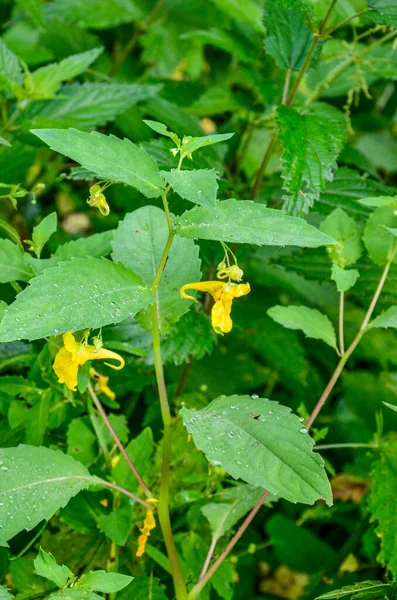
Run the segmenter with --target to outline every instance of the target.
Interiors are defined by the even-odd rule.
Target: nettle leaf
[[[17,86],[21,86],[23,82],[23,73],[17,56],[10,50],[2,39],[0,39],[0,90],[4,90],[10,87]]]
[[[96,571],[91,571],[81,576],[77,582],[75,587],[79,589],[86,589],[98,591],[104,593],[115,593],[126,587],[135,578],[130,576],[112,572],[107,572],[103,570]]]
[[[252,202],[231,199],[220,202],[213,207],[196,207],[180,216],[174,219],[175,228],[178,235],[182,237],[215,240],[238,243],[246,243],[258,245],[284,246],[288,245],[308,247],[314,247],[336,243],[334,239],[321,232],[301,219],[287,215],[282,211],[268,208],[263,205]]]
[[[336,336],[334,328],[328,317],[316,309],[309,308],[304,306],[295,306],[291,305],[287,307],[281,306],[275,306],[269,309],[267,313],[270,317],[278,323],[289,329],[302,330],[308,338],[320,339],[335,349],[337,347]]]
[[[170,172],[160,171],[160,174],[179,196],[196,204],[203,205],[214,206],[216,202],[218,186],[216,170],[204,170],[183,171],[171,170]]]
[[[337,264],[333,263],[331,271],[331,280],[335,281],[338,292],[346,292],[354,286],[357,280],[360,275],[359,271],[355,269],[346,270],[342,268]]]
[[[157,93],[161,86],[154,85],[100,83],[84,83],[65,86],[61,89],[58,97],[51,101],[39,102],[30,105],[25,114],[26,119],[22,124],[27,128],[49,128],[53,127],[62,128],[74,127],[89,130],[95,127],[102,126],[137,103]]]
[[[379,316],[372,320],[368,326],[368,329],[375,328],[387,328],[391,327],[393,328],[397,327],[397,306],[391,306],[386,310],[382,312]]]
[[[376,581],[361,581],[349,586],[345,586],[338,590],[334,590],[317,597],[315,600],[338,600],[344,598],[348,598],[364,600],[372,600],[376,598],[385,598],[388,593],[391,589],[391,585]]]
[[[60,62],[47,65],[38,69],[27,76],[27,82],[26,87],[28,88],[30,97],[37,99],[45,99],[52,98],[62,82],[73,78],[86,70],[90,64],[94,62],[102,52],[104,48],[95,48],[85,52],[69,56]]]
[[[37,339],[66,332],[89,328],[95,329],[111,323],[117,323],[147,307],[152,300],[152,294],[139,277],[128,269],[105,259],[86,258],[82,259],[77,258],[60,264],[54,268],[45,270],[43,274],[33,279],[28,287],[19,294],[13,304],[8,307],[0,324],[0,342],[13,341],[17,339]]]
[[[303,63],[306,57],[313,40],[313,35],[306,22],[304,13],[298,8],[287,7],[281,6],[273,0],[266,0],[264,16],[264,24],[267,29],[267,36],[264,42],[265,49],[275,60],[278,67],[286,69],[299,70]]]
[[[397,539],[396,535],[397,521],[397,514],[393,507],[397,492],[397,439],[393,437],[381,444],[379,451],[379,457],[373,462],[372,481],[372,485],[369,500],[369,509],[372,515],[372,520],[377,522],[376,532],[381,541],[381,551],[378,559],[383,565],[387,565],[395,578],[397,574]]]
[[[397,27],[397,0],[367,0],[369,9],[365,16],[371,21],[378,24],[387,25]]]
[[[100,481],[96,477],[92,477],[84,466],[67,455],[61,452],[42,447],[22,445],[15,448],[0,449],[1,476],[0,481],[0,526],[1,534],[7,541],[24,529],[29,531],[41,521],[50,519],[56,510],[66,505],[68,501],[80,491],[92,485],[96,485]]]
[[[364,232],[363,239],[369,255],[372,261],[382,265],[386,263],[389,258],[392,249],[395,242],[395,237],[391,230],[397,228],[397,217],[395,208],[391,206],[384,206],[375,210],[368,218]],[[397,260],[397,255],[393,261]]]
[[[38,555],[34,560],[35,569],[38,575],[54,582],[58,587],[62,587],[66,585],[70,579],[74,578],[73,572],[65,565],[58,565],[53,555],[46,552],[40,547]]]
[[[180,365],[191,361],[193,359],[200,360],[206,354],[210,354],[217,341],[216,335],[211,325],[209,318],[201,313],[189,310],[173,327],[170,333],[161,339],[161,348],[164,361],[171,362],[176,365]]]
[[[107,136],[96,132],[87,133],[72,129],[65,130],[57,129],[40,129],[31,131],[53,149],[79,163],[86,169],[95,173],[99,178],[127,184],[137,189],[148,198],[156,197],[160,195],[165,186],[164,182],[159,176],[156,162],[147,153],[144,149],[137,146],[125,138],[122,140],[112,135]]]
[[[112,244],[113,248],[112,258],[126,267],[132,268],[149,287],[152,283],[168,237],[168,227],[164,211],[154,206],[146,206],[126,215],[115,232]],[[188,281],[199,281],[201,277],[199,253],[199,247],[191,240],[186,240],[176,237],[173,242],[158,290],[160,313],[160,327],[163,332],[168,331],[173,323],[189,310],[191,303],[180,297],[179,288]],[[150,314],[142,318],[145,325],[150,324]]]
[[[355,263],[360,257],[363,250],[361,240],[362,231],[358,223],[353,219],[343,210],[338,208],[328,215],[326,219],[320,225],[320,230],[336,239],[338,244],[327,248],[330,259],[335,262],[342,268]]]
[[[24,259],[24,252],[15,244],[9,240],[5,239],[0,239],[0,282],[5,283],[13,281],[28,281],[32,276],[32,272],[26,265]]]
[[[294,214],[300,214],[307,213],[319,197],[321,190],[325,189],[326,183],[332,181],[334,172],[337,168],[336,159],[343,146],[345,138],[345,120],[343,114],[338,110],[330,105],[318,103],[312,106],[309,111],[301,114],[296,110],[290,107],[280,106],[277,111],[277,119],[280,141],[283,148],[282,156],[284,188],[288,193],[285,197],[285,209]]]
[[[200,411],[190,410],[185,406],[180,410],[188,432],[192,435],[198,449],[203,451],[210,462],[223,468],[233,477],[263,488],[290,501],[311,504],[322,497],[331,506],[332,498],[330,485],[325,473],[321,457],[313,451],[313,442],[297,416],[292,414],[290,408],[282,406],[275,402],[266,399],[234,395],[236,396],[221,396]]]

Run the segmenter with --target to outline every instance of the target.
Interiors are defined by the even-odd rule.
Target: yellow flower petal
[[[91,366],[90,371],[90,377],[96,381],[95,390],[100,393],[104,393],[110,400],[115,400],[116,396],[114,392],[110,389],[108,385],[109,377],[103,375],[99,373],[93,368]]]
[[[186,294],[184,290],[195,290],[210,293],[214,299],[214,300],[218,300],[221,293],[225,284],[219,281],[208,281],[206,282],[198,282],[186,284],[180,288],[180,293],[181,297],[188,299],[192,299],[196,302],[198,301],[192,296]]]
[[[146,512],[143,529],[141,530],[141,534],[138,539],[138,548],[136,554],[139,557],[143,555],[145,551],[145,547],[147,540],[150,535],[150,531],[156,527],[156,521],[155,523],[154,513],[153,509],[147,509]]]
[[[54,361],[53,366],[54,371],[58,377],[58,383],[65,383],[70,390],[76,391],[78,370],[79,365],[77,361],[73,359],[73,355],[65,348],[67,347],[62,347],[57,354]]]

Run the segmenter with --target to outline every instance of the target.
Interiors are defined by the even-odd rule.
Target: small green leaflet
[[[355,284],[360,274],[357,269],[351,269],[347,270],[340,267],[337,263],[332,263],[331,278],[334,282],[335,281],[338,292],[345,292],[352,288]]]
[[[264,20],[264,24],[267,29],[267,36],[264,42],[265,49],[275,60],[278,66],[285,69],[299,70],[303,62],[306,57],[313,40],[313,36],[305,20],[305,14],[298,8],[288,8],[280,5],[273,0],[267,0],[265,5]]]
[[[386,263],[390,256],[393,246],[396,242],[396,238],[390,230],[397,228],[397,217],[395,207],[389,206],[384,206],[376,209],[368,218],[364,232],[363,239],[369,255],[372,261],[383,266]],[[395,256],[394,263],[397,259]]]
[[[168,137],[178,146],[180,145],[181,141],[177,135],[173,132],[168,130],[167,126],[161,122],[149,120],[143,120],[144,123],[154,131],[159,134]]]
[[[376,208],[384,206],[392,206],[397,207],[397,196],[379,196],[377,197],[367,197],[359,200],[359,203],[365,206],[368,206]]]
[[[99,515],[97,522],[97,526],[100,532],[104,534],[118,546],[124,546],[131,532],[133,526],[132,515],[132,508],[130,504],[124,501],[123,501],[122,505],[115,508],[109,513]]]
[[[58,565],[53,555],[46,552],[40,547],[38,555],[34,561],[35,569],[38,575],[54,582],[59,587],[66,586],[69,580],[74,578],[73,572],[65,565]]]
[[[137,146],[125,138],[122,140],[112,135],[107,136],[97,132],[86,133],[73,129],[64,130],[58,129],[40,129],[31,131],[51,147],[50,148],[70,158],[80,164],[86,169],[95,173],[101,179],[124,183],[133,187],[149,198],[156,197],[160,195],[165,186],[164,182],[159,176],[156,162],[147,153],[144,149]]]
[[[380,315],[371,321],[368,326],[368,329],[375,328],[390,328],[388,327],[397,328],[397,306],[390,306],[387,310],[383,311]]]
[[[15,448],[0,449],[1,476],[0,481],[0,524],[3,537],[8,540],[24,529],[31,530],[43,519],[47,520],[61,507],[65,506],[68,501],[80,491],[92,485],[97,485],[100,481],[96,477],[92,477],[84,466],[61,452],[42,447],[21,445]],[[9,519],[10,513],[15,518]]]
[[[190,137],[188,136],[184,138],[181,150],[182,154],[186,156],[187,155],[192,153],[200,148],[226,141],[232,137],[235,133],[229,133],[225,134],[214,134],[206,136],[198,137]]]
[[[275,306],[269,309],[267,313],[273,320],[287,328],[302,330],[308,338],[320,339],[332,347],[336,349],[337,345],[334,327],[328,317],[316,309],[309,308],[304,306],[295,306],[291,305],[287,307],[281,306]]]
[[[234,395],[236,396],[221,396],[200,411],[190,410],[185,406],[181,410],[183,421],[188,432],[192,435],[197,448],[203,451],[210,462],[223,468],[235,479],[242,479],[248,483],[268,490],[272,493],[293,502],[312,504],[318,499],[323,498],[331,506],[332,497],[330,485],[325,473],[321,457],[313,452],[313,442],[297,416],[288,408],[266,399]]]
[[[27,281],[32,277],[32,273],[24,261],[24,252],[15,244],[9,240],[5,239],[0,239],[0,282],[5,283],[13,281]]]
[[[261,245],[282,246],[290,245],[294,246],[311,247],[336,244],[335,240],[299,218],[289,216],[282,211],[268,208],[263,205],[248,201],[241,201],[232,199],[219,202],[213,207],[196,207],[180,216],[174,219],[175,228],[178,235],[182,237],[216,240],[220,241]]]
[[[112,572],[107,572],[103,570],[96,571],[91,571],[81,576],[75,586],[80,589],[84,589],[93,590],[108,594],[115,593],[127,586],[134,578],[130,576]]]
[[[35,252],[37,257],[40,257],[41,252],[44,246],[52,235],[57,231],[57,213],[53,212],[42,219],[42,221],[33,229],[31,247]]]
[[[216,171],[203,169],[204,170],[178,171],[174,169],[169,172],[164,171],[160,171],[160,174],[173,189],[178,194],[183,198],[195,204],[211,206],[214,206],[216,202],[218,186]]]
[[[385,598],[387,594],[391,589],[391,585],[376,581],[362,581],[349,586],[345,586],[341,589],[332,591],[319,596],[314,600],[338,600],[343,598],[347,598],[365,600],[372,600],[376,598]]]
[[[342,268],[354,263],[359,259],[363,251],[361,239],[362,233],[361,228],[358,223],[347,214],[344,210],[337,208],[329,214],[326,218],[320,225],[320,230],[336,239],[338,244],[328,249],[328,254],[332,261],[336,262]]]
[[[119,322],[145,308],[150,304],[152,297],[150,290],[144,286],[142,280],[130,270],[105,259],[87,258],[77,258],[60,264],[54,268],[45,270],[43,274],[33,279],[28,287],[19,294],[13,304],[8,307],[0,324],[0,341],[13,341],[17,339],[37,339],[66,332],[89,328],[98,328],[107,324]]]

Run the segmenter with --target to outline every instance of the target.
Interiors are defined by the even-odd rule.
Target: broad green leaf
[[[206,136],[198,137],[186,137],[183,142],[181,151],[183,155],[187,155],[192,153],[200,148],[226,141],[232,137],[235,133],[229,133],[225,134],[214,134]]]
[[[65,586],[69,580],[74,578],[73,572],[65,565],[58,565],[53,555],[46,552],[40,547],[38,555],[34,560],[35,569],[38,575],[54,582],[59,587]]]
[[[345,120],[343,114],[335,108],[329,105],[320,103],[312,106],[309,111],[301,114],[292,107],[280,106],[277,111],[277,119],[280,141],[283,148],[282,156],[284,187],[287,193],[285,197],[285,209],[292,214],[306,214],[319,197],[321,191],[325,189],[326,183],[332,181],[334,172],[337,168],[336,159],[343,146],[345,137]]]
[[[169,172],[164,171],[160,171],[160,174],[174,190],[178,194],[183,198],[195,204],[213,206],[216,204],[218,186],[216,170],[204,170],[181,171],[173,170]]]
[[[35,252],[37,257],[39,257],[44,246],[52,235],[57,231],[57,213],[53,212],[41,220],[41,221],[38,225],[34,227],[32,235],[32,247]]]
[[[361,581],[351,585],[345,586],[338,590],[334,590],[318,596],[315,600],[338,600],[344,598],[356,598],[362,600],[372,600],[376,598],[385,598],[391,589],[391,585],[383,583],[379,581]]]
[[[156,163],[144,150],[126,139],[122,140],[112,135],[107,136],[96,132],[87,133],[72,129],[65,130],[49,129],[40,129],[31,131],[51,147],[50,148],[68,157],[81,164],[84,168],[97,174],[98,178],[124,183],[136,188],[147,197],[152,198],[160,195],[165,185],[163,181],[159,176]]]
[[[157,121],[147,120],[143,120],[144,123],[154,131],[159,134],[170,138],[178,147],[181,142],[178,136],[173,132],[168,130],[166,125]]]
[[[362,253],[361,233],[361,229],[357,222],[353,219],[343,210],[338,208],[328,215],[326,219],[320,224],[320,230],[337,240],[338,244],[327,248],[328,253],[330,258],[342,268],[354,263],[359,259]]]
[[[114,261],[134,270],[149,287],[152,283],[168,237],[168,228],[165,213],[159,208],[152,206],[146,206],[126,215],[115,232],[112,244],[113,248],[112,256]],[[201,277],[200,269],[199,248],[193,241],[180,238],[175,238],[173,242],[158,290],[160,313],[160,327],[163,332],[169,330],[171,325],[190,309],[191,302],[181,299],[179,291],[181,286],[190,281],[199,281]],[[148,324],[149,314],[143,321]]]
[[[15,448],[0,449],[1,476],[0,481],[0,529],[4,538],[8,540],[24,529],[31,530],[41,521],[50,519],[56,510],[66,505],[68,501],[80,491],[92,485],[97,485],[98,479],[91,476],[84,466],[61,452],[42,447],[21,445]]]
[[[394,504],[397,491],[397,440],[394,436],[387,440],[384,440],[380,447],[378,456],[373,464],[373,470],[371,475],[372,483],[368,506],[372,516],[372,520],[377,522],[376,532],[381,541],[381,550],[377,560],[385,566],[386,564],[395,578],[397,574],[397,540],[396,536],[397,520],[397,515],[394,509]]]
[[[71,55],[58,63],[54,63],[41,67],[26,77],[25,85],[29,92],[30,97],[36,99],[47,99],[52,98],[62,82],[75,77],[85,71],[91,63],[95,61],[102,52],[104,48],[95,48],[82,53]]]
[[[81,576],[76,584],[76,587],[82,589],[86,589],[98,591],[104,593],[115,593],[126,587],[134,578],[130,576],[112,572],[108,572],[101,570],[97,571],[91,571]]]
[[[61,263],[56,268],[44,270],[43,274],[33,279],[28,287],[18,295],[14,303],[8,307],[0,324],[0,341],[12,341],[16,339],[37,339],[66,332],[89,328],[95,329],[110,323],[117,323],[147,307],[152,299],[151,293],[138,276],[121,265],[117,265],[108,260],[91,258],[77,259]]]
[[[313,41],[313,36],[306,22],[304,13],[298,8],[281,6],[273,0],[267,0],[265,5],[264,24],[267,29],[267,36],[264,42],[265,49],[275,60],[277,65],[281,68],[286,69],[299,70],[308,53],[308,51]]]
[[[130,504],[124,504],[114,509],[108,514],[103,514],[98,517],[97,525],[100,531],[116,544],[119,546],[124,546],[130,534],[133,525],[132,518],[132,509]]]
[[[335,244],[335,240],[307,223],[302,219],[286,215],[282,210],[270,209],[261,204],[248,201],[240,201],[232,199],[219,202],[213,207],[196,207],[180,216],[174,219],[177,234],[182,237],[216,240],[228,242],[253,244],[258,245],[284,246],[288,245],[310,247]]]
[[[90,130],[94,127],[102,126],[115,119],[118,114],[122,113],[137,103],[153,95],[159,90],[159,86],[153,85],[102,83],[84,83],[61,87],[60,94],[54,100],[43,102],[37,102],[29,106],[25,114],[24,127],[28,129],[35,128],[65,128],[74,127],[86,130]]]
[[[55,0],[55,2],[51,2],[47,8],[47,15],[53,19],[57,19],[61,22],[76,22],[80,27],[92,29],[105,29],[115,27],[124,23],[129,23],[141,18],[142,14],[137,5],[133,0],[105,0],[85,0],[83,5],[79,0]]]
[[[5,283],[16,280],[19,281],[27,281],[33,276],[30,270],[26,265],[24,261],[24,253],[18,246],[9,240],[5,239],[0,239],[0,282]]]
[[[369,12],[365,15],[369,20],[378,24],[387,25],[397,27],[397,0],[367,0],[368,2]]]
[[[335,331],[333,326],[328,317],[316,309],[309,308],[304,306],[295,306],[291,305],[287,307],[281,306],[275,306],[269,309],[267,313],[273,320],[287,328],[302,330],[308,338],[320,339],[335,349],[337,347]]]
[[[363,239],[369,255],[372,261],[383,266],[389,258],[395,242],[395,236],[387,228],[397,228],[397,217],[395,208],[388,206],[384,206],[377,209],[369,216],[364,232]],[[397,259],[395,256],[394,263]]]
[[[356,284],[357,280],[360,275],[359,271],[355,269],[351,269],[347,270],[340,267],[337,263],[333,263],[331,273],[331,280],[335,281],[338,292],[345,292],[352,288]]]
[[[387,328],[391,327],[393,328],[397,327],[397,306],[391,306],[380,314],[379,316],[372,320],[368,326],[368,329],[375,328]]]
[[[23,73],[19,63],[18,57],[10,50],[2,39],[0,39],[0,91],[11,87],[23,85]]]
[[[298,417],[292,414],[289,408],[269,400],[247,396],[221,396],[200,411],[190,410],[184,406],[181,411],[185,427],[192,436],[198,449],[202,450],[213,465],[219,465],[233,477],[262,488],[290,501],[311,504],[322,497],[330,506],[332,502],[331,489],[320,457],[312,451],[314,442],[307,433]]]

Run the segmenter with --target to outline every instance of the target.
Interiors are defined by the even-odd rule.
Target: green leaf
[[[10,50],[2,39],[0,39],[0,91],[15,86],[17,87],[22,85],[23,81],[23,74],[20,66],[18,57]]]
[[[389,25],[397,28],[397,0],[367,0],[370,11],[365,15],[369,20],[375,23],[385,25]]]
[[[309,112],[301,114],[291,107],[281,106],[277,109],[277,119],[280,141],[283,148],[282,156],[284,188],[288,193],[284,198],[286,210],[294,214],[306,214],[319,197],[321,191],[325,189],[326,183],[332,181],[334,172],[337,168],[336,159],[343,146],[345,137],[345,120],[343,114],[338,110],[330,105],[318,103],[312,106]]]
[[[0,586],[0,600],[11,600],[13,599],[13,595],[9,592],[7,588],[3,586]]]
[[[168,237],[168,228],[165,213],[159,208],[152,206],[146,206],[126,215],[115,232],[112,244],[113,248],[112,258],[126,267],[133,268],[146,284],[151,286]],[[160,327],[163,332],[168,331],[173,323],[189,310],[191,303],[181,298],[179,290],[182,285],[189,281],[199,281],[201,277],[200,269],[199,248],[193,241],[175,238],[171,248],[165,268],[158,289],[160,313]],[[145,315],[144,322],[147,327],[149,315]]]
[[[36,25],[40,27],[44,27],[43,4],[41,0],[17,0],[17,2],[22,9],[23,9]]]
[[[214,134],[206,136],[198,137],[192,137],[188,136],[184,138],[181,151],[183,155],[187,155],[192,153],[200,148],[219,143],[227,140],[231,138],[235,133],[229,133],[227,134]]]
[[[262,487],[277,495],[290,501],[312,504],[319,498],[325,499],[328,505],[332,504],[331,489],[320,457],[312,451],[314,442],[310,437],[297,416],[292,414],[289,408],[269,400],[247,396],[221,396],[200,411],[190,410],[184,406],[181,410],[184,423],[188,431],[192,435],[198,449],[202,450],[213,465],[219,465],[236,479],[240,478],[253,485]]]
[[[331,280],[335,281],[338,292],[345,292],[352,288],[356,284],[357,280],[360,275],[359,271],[355,269],[346,270],[340,267],[337,263],[333,263],[332,267],[331,276]]]
[[[261,204],[231,199],[220,202],[213,207],[196,207],[180,216],[174,219],[175,228],[178,235],[182,237],[214,240],[238,243],[246,243],[260,245],[283,246],[290,245],[308,247],[314,247],[336,243],[332,238],[324,234],[301,219],[289,216],[280,210],[270,209]]]
[[[34,227],[32,235],[32,247],[37,257],[41,257],[40,256],[42,249],[49,239],[57,230],[57,214],[58,213],[54,212],[44,217],[38,225]]]
[[[168,600],[168,596],[165,595],[164,591],[164,587],[157,577],[141,575],[134,578],[133,591],[133,600]],[[120,593],[117,598],[119,600],[131,600],[131,591],[127,590]],[[148,550],[146,554],[149,554]]]
[[[62,82],[73,78],[85,71],[98,57],[102,52],[104,48],[95,48],[82,53],[72,55],[57,63],[53,63],[40,68],[27,76],[25,84],[29,92],[30,97],[36,99],[48,99],[52,98]]]
[[[76,585],[77,588],[95,590],[104,593],[115,593],[126,587],[134,578],[130,576],[112,572],[108,572],[101,570],[97,571],[91,571],[81,576]]]
[[[87,133],[72,129],[67,130],[47,129],[32,130],[32,132],[51,147],[50,148],[68,157],[81,164],[84,168],[97,174],[98,178],[124,183],[136,188],[148,198],[159,196],[165,186],[163,180],[159,177],[156,163],[144,150],[126,139],[122,140],[112,135],[107,136],[96,132]]]
[[[376,197],[369,197],[359,200],[360,204],[371,207],[378,208],[384,206],[392,206],[397,207],[397,196],[380,196]]]
[[[361,581],[351,585],[345,586],[338,590],[334,590],[317,597],[315,600],[338,600],[342,598],[348,598],[364,600],[364,599],[371,600],[375,598],[385,598],[391,588],[391,584],[387,584],[377,581]]]
[[[265,6],[264,19],[264,23],[267,29],[267,36],[264,42],[265,50],[275,59],[276,63],[280,68],[287,69],[291,69],[295,71],[300,69],[308,53],[308,51],[313,41],[313,36],[305,20],[305,16],[299,8],[290,8],[281,6],[273,0],[267,0]]]
[[[98,482],[97,477],[92,477],[84,466],[61,452],[42,447],[22,445],[15,448],[0,449],[1,476],[0,481],[0,526],[3,537],[8,540],[24,529],[29,531],[41,521],[50,519],[56,510],[66,505],[68,501],[80,491]]]
[[[395,237],[388,228],[397,228],[397,217],[395,208],[391,206],[384,206],[377,209],[369,216],[364,232],[363,239],[369,255],[372,261],[378,264],[384,265],[390,257],[390,253],[395,243]],[[394,263],[397,259],[395,256]]]
[[[173,170],[170,172],[160,171],[160,174],[173,189],[178,194],[183,198],[195,204],[211,206],[215,206],[218,187],[216,170],[204,170],[182,171]]]
[[[54,582],[59,587],[66,586],[69,580],[74,578],[73,572],[65,565],[58,565],[53,555],[46,552],[40,547],[38,555],[34,560],[34,565],[38,575]]]
[[[338,244],[330,247],[327,250],[330,258],[342,268],[354,263],[359,259],[362,253],[361,233],[361,229],[357,222],[353,219],[343,210],[338,208],[328,215],[326,219],[320,224],[320,230],[337,240]]]
[[[54,255],[62,261],[68,260],[72,258],[84,258],[88,256],[96,258],[103,257],[111,253],[111,242],[113,238],[113,230],[110,230],[74,240],[57,247]]]
[[[88,467],[96,461],[98,457],[98,452],[97,439],[94,433],[90,422],[87,417],[79,417],[71,421],[68,427],[67,436],[68,454]]]
[[[0,282],[5,283],[16,280],[19,281],[28,281],[32,276],[30,269],[25,265],[24,258],[24,252],[15,244],[9,240],[5,239],[0,239]]]
[[[121,265],[117,265],[106,259],[77,258],[71,261],[61,263],[55,268],[45,270],[42,275],[33,279],[30,284],[7,309],[0,325],[0,341],[12,341],[16,339],[37,339],[66,332],[89,328],[95,329],[110,323],[117,323],[145,308],[150,304],[152,297],[150,290],[144,286],[139,277]]]
[[[379,457],[373,462],[372,481],[372,485],[369,500],[369,509],[372,515],[372,520],[377,522],[376,532],[381,541],[381,550],[377,560],[383,565],[387,565],[395,578],[397,574],[397,540],[396,536],[397,520],[396,512],[394,509],[394,504],[397,492],[397,440],[394,436],[387,440],[384,440],[379,449]]]
[[[171,362],[176,365],[179,365],[190,362],[193,358],[199,360],[207,354],[210,354],[217,341],[216,335],[211,325],[209,318],[203,314],[191,310],[175,324],[170,333],[161,340],[161,348],[164,361]]]
[[[174,142],[176,146],[179,146],[181,142],[178,136],[173,132],[168,130],[167,126],[161,122],[149,120],[144,120],[142,121],[154,131],[159,134],[169,138]]]
[[[289,329],[297,329],[303,331],[308,338],[320,339],[332,347],[336,349],[337,345],[334,327],[328,317],[316,309],[309,308],[304,306],[295,306],[291,305],[287,307],[281,306],[275,306],[269,309],[267,313],[270,317],[278,323]]]
[[[391,327],[393,328],[397,327],[397,306],[390,306],[387,310],[383,311],[380,315],[371,321],[368,326],[368,329],[375,328],[387,328]]]
[[[124,504],[124,505],[114,509],[110,514],[104,514],[99,516],[98,521],[98,529],[116,544],[119,546],[124,546],[129,536],[133,525],[132,518],[132,510],[130,504]]]
[[[159,90],[159,86],[153,85],[102,83],[86,83],[63,86],[58,97],[53,100],[31,105],[26,112],[26,119],[23,123],[24,127],[28,129],[35,128],[66,128],[73,127],[90,130],[94,127],[102,126],[137,103],[153,95]]]
[[[261,2],[255,2],[255,0],[244,0],[244,4],[239,0],[212,0],[212,2],[215,6],[226,14],[228,18],[230,17],[234,19],[239,23],[247,23],[256,31],[260,33],[264,33],[264,28],[262,22],[262,17],[263,11]]]
[[[75,22],[81,27],[92,29],[105,29],[115,27],[124,23],[129,23],[142,17],[142,15],[136,4],[133,0],[105,0],[85,0],[83,5],[80,0],[55,0],[55,2],[51,2],[48,8],[48,16],[61,22]]]

